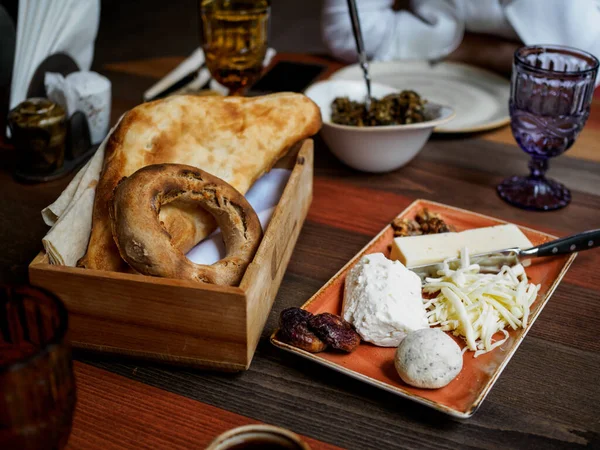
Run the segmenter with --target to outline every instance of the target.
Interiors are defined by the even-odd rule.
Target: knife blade
[[[469,264],[479,264],[481,273],[499,273],[503,266],[513,266],[519,263],[519,248],[510,248],[497,251],[471,255],[469,255]],[[462,263],[461,258],[457,257],[442,262],[412,267],[408,268],[417,274],[422,279],[442,276],[441,275],[446,263],[451,270],[456,270],[460,268]]]

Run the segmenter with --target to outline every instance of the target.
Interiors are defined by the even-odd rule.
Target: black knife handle
[[[522,255],[537,256],[548,256],[566,254],[582,251],[600,246],[600,229],[587,231],[563,238],[548,242],[533,248],[522,251]]]

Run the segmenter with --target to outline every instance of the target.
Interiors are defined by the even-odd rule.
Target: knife
[[[568,254],[591,249],[600,246],[600,229],[594,229],[548,242],[528,249],[512,248],[504,249],[496,251],[470,255],[470,264],[479,264],[481,273],[497,273],[501,270],[503,266],[512,266],[522,262],[526,267],[529,258]],[[411,267],[409,269],[419,275],[422,280],[428,277],[438,277],[440,272],[444,267],[444,262],[430,264]],[[451,270],[455,270],[461,267],[461,258],[453,258],[445,261]],[[521,261],[522,258],[527,258],[527,261]]]

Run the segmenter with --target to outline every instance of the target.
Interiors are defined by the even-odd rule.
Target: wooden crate
[[[251,362],[262,331],[286,269],[312,199],[313,159],[313,141],[305,140],[282,164],[293,170],[285,189],[252,263],[248,267],[239,287],[208,285],[189,281],[51,265],[43,251],[29,265],[29,275],[31,284],[47,289],[60,297],[69,309],[70,335],[74,347],[177,364],[228,371],[246,370]]]

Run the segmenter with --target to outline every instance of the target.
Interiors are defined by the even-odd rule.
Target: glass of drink
[[[74,377],[72,368],[71,349],[66,337],[68,322],[66,309],[60,300],[47,292],[31,287],[0,287],[0,449],[36,450],[41,449],[60,449],[65,447],[70,433],[76,398]]]
[[[229,89],[229,95],[242,95],[247,88],[257,81],[261,74],[263,61],[268,47],[268,37],[270,13],[270,0],[200,0],[200,11],[202,44],[206,60],[206,64],[214,79]]]
[[[500,197],[509,203],[522,208],[532,210],[554,210],[566,206],[571,200],[570,191],[561,183],[544,177],[548,167],[548,159],[560,155],[572,146],[585,124],[589,114],[599,63],[598,59],[586,52],[572,48],[561,46],[540,45],[521,48],[515,52],[511,84],[511,92],[509,105],[512,132],[519,146],[532,157],[529,163],[530,176],[514,176],[503,181],[497,188]]]
[[[211,442],[205,450],[311,450],[308,444],[301,439],[298,435],[286,429],[270,425],[247,425],[232,429],[220,435]]]

